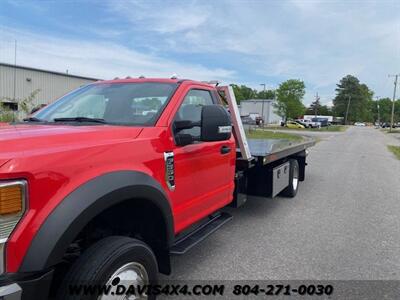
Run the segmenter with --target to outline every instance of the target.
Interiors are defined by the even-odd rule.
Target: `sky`
[[[170,77],[175,73],[178,77],[200,80],[218,80],[224,83],[244,84],[261,91],[263,82],[269,88],[277,88],[280,83],[288,79],[299,79],[304,81],[306,86],[305,105],[311,103],[318,92],[322,103],[329,105],[334,97],[336,85],[340,79],[348,74],[356,76],[380,97],[393,97],[393,79],[387,75],[400,73],[400,1],[383,0],[379,1],[316,1],[305,0],[271,1],[252,0],[210,1],[181,1],[91,0],[83,1],[71,0],[43,1],[0,0],[0,62],[14,63],[14,44],[17,39],[17,64],[33,67],[104,79],[129,76]]]

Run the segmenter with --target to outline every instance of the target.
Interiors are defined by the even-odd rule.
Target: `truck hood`
[[[75,149],[116,143],[120,141],[135,139],[143,129],[139,127],[130,127],[102,125],[92,125],[88,126],[82,125],[73,126],[69,125],[47,125],[25,124],[13,125],[0,126],[0,167],[5,164],[11,159],[33,155],[51,153]]]
[[[10,160],[11,159],[4,159],[0,158],[0,168]]]

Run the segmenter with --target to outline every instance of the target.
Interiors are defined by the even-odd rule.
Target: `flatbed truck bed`
[[[315,145],[315,140],[311,138],[305,137],[300,141],[292,141],[285,139],[247,139],[251,154],[254,159],[259,163],[265,165],[286,157],[290,156],[303,151],[312,146]],[[237,153],[241,158],[241,152],[240,148],[237,148]]]
[[[305,172],[307,149],[315,144],[315,140],[309,137],[304,137],[299,141],[293,141],[285,139],[247,139],[241,119],[236,100],[233,90],[231,86],[217,86],[218,91],[228,107],[232,119],[233,131],[237,143],[236,152],[237,156],[236,165],[234,200],[230,206],[237,207],[243,205],[247,200],[247,195],[267,197],[274,197],[278,195],[282,195],[293,197],[297,194],[298,184],[305,179]]]

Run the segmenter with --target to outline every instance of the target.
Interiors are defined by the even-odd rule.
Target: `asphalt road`
[[[172,257],[173,274],[169,278],[175,280],[304,280],[365,280],[400,279],[400,162],[386,149],[386,144],[400,144],[400,140],[372,128],[353,128],[343,133],[320,133],[321,141],[310,150],[306,175],[306,181],[301,183],[296,198],[250,198],[244,207],[229,210],[234,217],[232,221],[183,256]]]

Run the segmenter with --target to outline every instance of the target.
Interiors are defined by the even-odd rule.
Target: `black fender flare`
[[[94,217],[106,209],[120,202],[133,198],[143,198],[150,201],[158,207],[163,215],[166,227],[166,249],[172,245],[174,237],[174,226],[171,208],[168,198],[160,184],[152,177],[142,172],[134,171],[116,171],[95,177],[77,188],[61,201],[58,205],[45,220],[34,237],[25,255],[18,272],[30,272],[44,270],[50,268],[60,262],[67,248],[76,236],[88,223]]]

